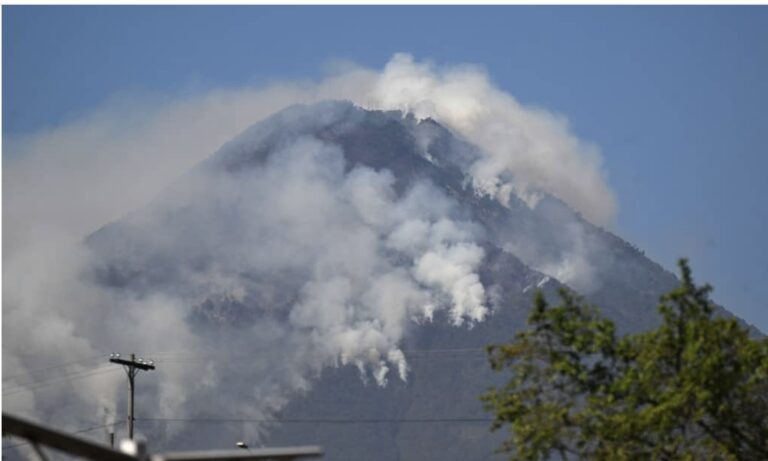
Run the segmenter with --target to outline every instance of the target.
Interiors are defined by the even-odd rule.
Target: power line
[[[251,358],[253,355],[236,355],[224,353],[204,353],[200,354],[188,353],[159,353],[161,354],[150,354],[156,358],[157,363],[169,364],[174,363],[196,363],[212,359],[224,357],[228,359]],[[458,348],[452,349],[447,348],[443,349],[411,349],[401,350],[408,360],[418,360],[429,357],[440,356],[453,357],[452,354],[463,353],[486,353],[486,348]],[[478,359],[485,358],[485,355],[476,357]]]
[[[67,382],[88,377],[109,373],[116,371],[114,368],[100,367],[100,368],[69,375],[60,376],[51,380],[42,382],[34,383],[27,386],[21,385],[14,386],[11,391],[2,393],[4,397],[13,395],[24,392],[32,391],[36,391],[51,384],[55,384],[63,382]]]
[[[237,355],[225,352],[204,352],[200,353],[188,352],[167,352],[163,353],[147,353],[146,355],[151,356],[158,359],[164,357],[219,357],[223,356],[233,358],[247,358],[252,357],[252,354],[241,354]],[[482,347],[476,347],[474,348],[444,348],[422,349],[403,349],[402,352],[407,355],[410,354],[430,354],[451,353],[474,352],[486,352],[486,348]]]
[[[107,365],[85,370],[77,371],[53,377],[47,380],[39,381],[30,381],[23,383],[14,384],[4,389],[3,396],[10,396],[25,392],[36,391],[49,385],[79,379],[86,378],[111,372],[115,369]],[[188,357],[190,358],[160,359],[156,362],[170,365],[175,364],[194,363],[204,361],[208,358],[225,357],[232,359],[240,357],[251,357],[251,355],[234,355],[223,353],[195,354],[190,353],[162,353],[150,355],[162,357]],[[407,349],[402,351],[409,360],[417,360],[435,357],[445,354],[446,357],[456,358],[447,354],[487,352],[485,348],[447,348],[443,349]],[[70,366],[92,360],[90,358],[57,366],[49,367],[48,370]],[[482,356],[474,359],[486,358]],[[38,369],[37,372],[45,369]]]
[[[75,373],[55,377],[46,381],[24,383],[11,386],[10,391],[3,393],[4,396],[8,395],[12,395],[20,392],[37,389],[51,384],[85,378],[114,371],[114,368],[102,366],[91,370],[85,370]]]
[[[112,369],[112,367],[105,365],[99,365],[101,366],[91,367],[88,369],[75,371],[65,374],[54,376],[49,379],[38,380],[34,380],[18,383],[13,383],[9,386],[4,386],[4,390],[13,390],[19,387],[26,387],[40,385],[68,378],[75,377],[81,375],[87,375],[97,371],[108,369]]]
[[[55,369],[64,368],[84,363],[98,359],[103,359],[104,354],[99,355],[75,361],[43,368],[39,368],[32,370],[28,370],[27,372],[9,376],[3,376],[3,382],[16,378],[35,374],[43,371],[47,371]]]
[[[155,362],[160,363],[174,363],[197,362],[210,358],[226,357],[231,359],[246,358],[252,358],[253,354],[245,354],[235,355],[222,352],[220,353],[204,353],[200,354],[192,353],[149,353],[144,355],[156,358]],[[434,355],[460,353],[472,352],[473,353],[486,353],[486,348],[447,348],[443,349],[408,349],[402,350],[403,354],[412,358],[418,355]],[[40,371],[45,371],[70,366],[92,360],[95,358],[90,358],[79,361],[52,367],[39,369],[29,372],[28,374],[33,374]],[[90,372],[92,370],[78,370],[66,375],[61,375],[50,378],[52,380],[77,375]],[[15,383],[10,386],[15,387],[37,384],[39,380],[32,380],[25,383]],[[26,376],[26,374],[18,374],[7,377],[3,377],[3,382],[17,377]],[[92,369],[94,370],[105,367],[103,365]],[[103,356],[98,356],[97,358],[103,358]],[[40,381],[41,384],[46,381]]]
[[[324,424],[368,424],[391,423],[433,423],[450,422],[487,423],[495,420],[491,418],[463,417],[456,417],[452,418],[347,418],[288,418],[284,419],[270,418],[161,418],[136,418],[136,421],[175,422],[200,423],[210,424],[217,423],[301,423]]]
[[[157,362],[169,363],[174,362],[182,363],[183,360],[195,361],[199,361],[209,357],[213,358],[217,357],[238,358],[251,358],[253,354],[247,354],[235,355],[224,352],[218,353],[204,353],[200,354],[184,352],[168,352],[164,353],[148,353],[143,355],[159,358]],[[105,355],[99,355],[63,364],[30,370],[25,373],[21,373],[9,376],[3,376],[3,382],[22,377],[56,369],[69,367],[98,359],[102,359]],[[485,348],[447,348],[443,349],[407,349],[402,351],[406,356],[411,355],[426,355],[456,353],[471,352],[486,352]],[[26,383],[12,385],[13,387],[22,386],[29,384],[36,384],[38,380],[32,380]],[[74,375],[84,372],[79,370],[72,373]],[[66,375],[52,377],[52,379],[57,379]],[[189,356],[189,360],[184,358]]]

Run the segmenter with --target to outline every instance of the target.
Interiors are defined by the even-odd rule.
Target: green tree
[[[710,286],[695,286],[687,261],[680,260],[681,283],[676,289],[662,296],[659,308],[662,318],[661,326],[652,331],[619,337],[613,322],[601,316],[597,310],[566,290],[560,292],[561,304],[552,308],[538,292],[526,328],[507,344],[488,346],[491,367],[498,371],[511,371],[511,378],[505,386],[492,389],[482,396],[487,409],[495,414],[493,430],[508,426],[509,436],[498,450],[509,453],[511,460],[582,459],[601,460],[768,460],[768,339],[754,339],[737,320],[713,315],[714,306],[709,299]]]

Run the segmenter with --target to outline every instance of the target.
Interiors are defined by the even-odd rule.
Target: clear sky
[[[172,95],[191,89],[231,87],[288,79],[320,78],[329,60],[344,59],[380,69],[394,53],[402,51],[443,64],[474,63],[482,65],[498,85],[524,103],[538,105],[567,116],[576,135],[599,146],[620,206],[614,230],[670,270],[679,256],[689,256],[697,278],[715,285],[715,299],[764,331],[768,331],[768,180],[768,7],[756,7],[215,7],[3,7],[3,137],[29,134],[87,114],[116,93],[130,91]]]

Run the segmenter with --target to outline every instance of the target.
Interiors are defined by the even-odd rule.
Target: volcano
[[[494,451],[504,434],[490,433],[490,415],[483,410],[479,395],[506,378],[490,371],[483,347],[509,340],[525,323],[534,291],[541,290],[553,301],[559,288],[568,287],[598,306],[624,333],[641,331],[657,325],[657,298],[676,285],[677,279],[634,246],[588,220],[546,190],[534,190],[535,201],[510,191],[502,197],[485,193],[473,182],[472,169],[484,152],[436,120],[418,119],[407,112],[366,110],[342,100],[287,108],[250,128],[179,179],[146,207],[91,234],[86,240],[91,262],[84,277],[115,296],[184,306],[184,325],[194,337],[190,361],[205,372],[194,375],[185,398],[168,408],[160,406],[137,423],[155,447],[186,448],[230,447],[245,433],[266,445],[320,444],[329,460],[461,460],[501,459]]]

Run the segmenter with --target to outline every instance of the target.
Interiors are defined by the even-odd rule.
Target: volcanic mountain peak
[[[380,419],[394,422],[351,427],[344,434],[323,425],[275,428],[263,436],[273,443],[323,443],[330,459],[479,459],[492,456],[494,444],[485,426],[471,421],[485,416],[476,397],[494,381],[481,354],[483,346],[507,340],[524,323],[534,286],[551,296],[565,284],[604,308],[623,331],[637,331],[655,325],[657,296],[674,286],[677,279],[623,240],[590,223],[546,190],[535,190],[536,200],[522,200],[512,187],[506,197],[485,195],[474,183],[474,168],[485,153],[437,121],[399,112],[365,110],[348,102],[330,101],[290,107],[251,127],[183,177],[144,209],[91,235],[86,242],[92,255],[91,280],[116,296],[174,305],[171,309],[190,330],[188,348],[225,356],[238,349],[254,359],[236,370],[211,359],[209,381],[194,390],[195,412],[276,414],[298,419],[331,414],[343,419]],[[426,416],[466,420],[449,426],[408,428],[393,421]],[[463,355],[420,356],[412,351],[452,351],[476,351]],[[214,430],[194,444],[228,437]],[[375,380],[381,387],[363,384]]]

